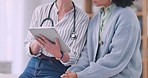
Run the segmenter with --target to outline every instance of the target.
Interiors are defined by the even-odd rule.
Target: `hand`
[[[58,38],[55,39],[55,43],[50,42],[45,36],[41,35],[39,36],[41,37],[36,37],[36,39],[41,47],[46,51],[51,53],[50,54],[54,55],[55,58],[60,58],[62,55],[60,51],[60,47]]]
[[[61,78],[78,78],[76,73],[75,73],[68,71],[66,73],[61,76]]]

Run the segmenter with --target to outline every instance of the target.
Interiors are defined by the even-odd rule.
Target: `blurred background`
[[[11,74],[16,76],[22,73],[26,66],[28,62],[29,58],[25,53],[24,48],[24,40],[28,31],[32,14],[36,7],[42,4],[46,4],[55,1],[53,0],[0,0],[0,37],[0,75],[3,74]],[[84,5],[90,2],[92,0],[73,0],[75,3],[75,5],[84,10],[87,11],[87,10],[91,10],[91,14],[89,13],[88,13],[90,16],[94,14],[93,13],[97,11],[98,8],[94,7],[93,3],[90,8],[89,5]],[[142,27],[142,12],[138,12],[142,10],[142,0],[137,0],[135,3],[135,5],[131,7],[135,10],[135,12],[139,13],[140,16],[138,16]],[[147,41],[146,39],[146,45],[147,43],[148,39]],[[12,78],[12,77],[13,76],[9,77]],[[146,38],[147,40],[147,37]]]

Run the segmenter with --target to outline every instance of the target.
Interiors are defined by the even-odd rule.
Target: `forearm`
[[[31,43],[29,47],[31,55],[32,54],[33,55],[37,55],[39,53],[40,47],[38,45]]]
[[[83,51],[81,52],[81,56],[76,64],[76,65],[71,66],[68,70],[68,71],[77,72],[84,70],[85,68],[89,66],[89,62],[87,50],[86,46],[85,46]]]
[[[42,51],[39,45],[38,45],[36,40],[34,40],[34,41],[26,43],[25,48],[26,46],[26,54],[31,57],[36,57],[40,56],[40,52]]]

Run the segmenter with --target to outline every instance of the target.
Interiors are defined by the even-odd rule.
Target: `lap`
[[[20,76],[19,78],[60,78],[60,77],[64,72],[65,74],[65,72],[67,69],[68,68],[63,65],[58,61],[50,62],[52,61],[35,58],[32,58],[29,62],[28,65],[25,70]]]

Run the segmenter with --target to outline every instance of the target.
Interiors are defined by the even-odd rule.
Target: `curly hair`
[[[132,2],[136,0],[111,0],[119,7],[123,7],[124,8],[128,6],[130,6],[134,3]]]

